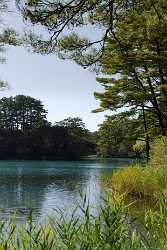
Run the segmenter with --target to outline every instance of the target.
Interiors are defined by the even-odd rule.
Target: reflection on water
[[[56,208],[65,208],[69,210],[80,201],[80,192],[86,193],[89,198],[90,202],[93,206],[97,205],[99,201],[101,190],[99,183],[99,178],[104,174],[111,174],[113,169],[127,164],[125,160],[106,161],[84,160],[85,161],[69,162],[57,161],[53,162],[41,161],[0,161],[0,218],[8,217],[12,213],[17,210],[17,217],[20,219],[24,219],[32,208],[33,209],[35,218],[41,217],[43,218],[47,215],[54,215]]]

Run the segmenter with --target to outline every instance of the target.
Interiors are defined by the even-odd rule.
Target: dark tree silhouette
[[[13,130],[24,130],[30,128],[38,128],[43,126],[47,123],[46,116],[47,112],[44,108],[40,100],[37,100],[31,97],[22,95],[16,95],[18,96],[6,98],[7,97],[5,97],[0,100],[0,126],[2,129]]]

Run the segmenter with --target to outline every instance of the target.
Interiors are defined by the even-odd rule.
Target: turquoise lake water
[[[31,209],[33,210],[34,219],[44,218],[48,215],[53,217],[57,209],[64,209],[69,212],[71,211],[73,207],[81,201],[80,193],[86,194],[89,199],[92,206],[98,206],[102,192],[99,180],[104,175],[110,175],[114,169],[128,165],[129,160],[124,159],[118,160],[86,160],[71,162],[73,161],[0,161],[0,218],[7,218],[17,210],[17,219],[24,220]]]

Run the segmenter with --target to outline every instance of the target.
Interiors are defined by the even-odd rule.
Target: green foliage
[[[63,159],[74,160],[87,155],[94,153],[95,149],[95,142],[91,138],[91,134],[85,127],[85,125],[80,118],[69,118],[57,123],[54,127],[47,121],[46,116],[47,112],[44,107],[41,101],[28,96],[19,95],[15,97],[3,98],[0,101],[0,159],[52,159]]]
[[[7,46],[12,45],[12,46],[16,46],[20,44],[18,37],[18,35],[14,29],[9,27],[6,27],[3,22],[3,15],[7,12],[9,11],[9,1],[7,0],[1,0],[0,3],[0,63],[6,62],[5,61],[5,59],[3,55],[5,51]],[[8,85],[6,81],[4,81],[0,80],[0,88],[5,89],[7,86]]]
[[[82,249],[87,249],[91,250],[96,249],[120,249],[126,237],[126,225],[125,221],[126,209],[121,202],[119,204],[114,202],[114,198],[110,196],[106,197],[106,198],[99,214],[96,218],[93,215],[86,197],[83,197],[83,204],[77,208],[82,211],[81,218],[78,216],[75,208],[72,216],[68,219],[66,218],[63,212],[59,211],[59,215],[60,219],[55,220],[51,218],[48,219],[47,225],[41,224],[40,225],[33,223],[31,213],[25,225],[16,226],[12,220],[8,222],[1,222],[0,229],[0,249],[4,250],[10,248],[19,250],[36,249],[44,250],[55,249],[69,250]]]
[[[135,156],[134,152],[133,151],[132,146],[139,135],[138,126],[139,126],[139,122],[134,116],[130,117],[130,116],[129,112],[123,112],[118,114],[110,116],[106,116],[106,120],[100,125],[99,126],[98,134],[97,147],[97,151],[100,156],[104,157],[108,156],[109,157],[126,157]]]
[[[119,194],[124,193],[128,197],[130,196],[136,199],[140,199],[149,200],[156,202],[166,192],[167,184],[167,174],[166,167],[167,169],[166,148],[166,138],[162,138],[154,141],[151,148],[151,159],[149,163],[145,167],[139,166],[141,165],[135,166],[131,166],[117,171],[113,173],[111,182],[108,184],[111,184],[114,191]]]
[[[136,152],[143,153],[141,152],[145,151],[145,145],[146,147],[145,142],[146,141],[141,140],[137,140],[135,144],[133,146],[133,150]]]
[[[63,212],[59,211],[60,219],[48,218],[47,224],[38,224],[32,221],[32,214],[31,212],[25,224],[17,225],[14,219],[7,221],[2,221],[0,224],[0,249],[3,250],[10,249],[25,250],[29,249],[40,250],[76,250],[80,249],[95,250],[99,249],[108,250],[123,250],[136,249],[134,250],[157,249],[162,250],[166,249],[167,235],[167,203],[166,199],[161,198],[157,211],[146,210],[143,217],[139,220],[133,217],[129,209],[130,205],[126,207],[123,197],[116,199],[112,195],[107,195],[105,199],[102,201],[102,205],[97,216],[93,215],[86,197],[83,199],[83,203],[80,207],[82,214],[80,218],[78,216],[75,208],[71,217],[67,219]]]
[[[98,61],[102,54],[104,45],[102,40],[105,40],[107,36],[106,32],[106,27],[110,26],[111,6],[112,5],[111,1],[97,0],[77,0],[66,2],[68,1],[56,1],[48,2],[44,0],[37,0],[33,1],[29,0],[24,1],[20,0],[16,0],[16,1],[23,16],[26,21],[43,26],[48,32],[48,36],[44,37],[39,35],[35,35],[31,32],[28,34],[26,34],[25,41],[28,45],[32,45],[34,51],[37,52],[46,54],[49,53],[56,53],[59,57],[64,59],[66,58],[75,60],[79,64],[86,66]],[[101,25],[105,27],[105,31],[100,31],[101,34],[98,40],[92,40],[91,37],[87,37],[80,35],[80,30],[85,29],[85,26],[91,27],[98,30]]]
[[[86,128],[85,125],[80,117],[76,117],[72,118],[73,117],[69,117],[61,121],[55,123],[56,126],[58,126],[66,128],[71,135],[75,135],[81,137],[88,136],[89,132]]]
[[[123,193],[129,198],[138,199],[149,201],[156,203],[156,202],[161,196],[165,191],[166,188],[167,174],[164,168],[159,168],[159,171],[155,168],[151,167],[146,167],[144,168],[140,166],[130,166],[113,173],[112,178],[112,187],[114,191],[115,192],[120,194]]]
[[[9,159],[40,160],[74,160],[79,159],[84,156],[87,156],[94,153],[95,149],[95,144],[89,140],[83,139],[80,137],[73,136],[69,134],[68,130],[62,127],[56,126],[45,125],[45,126],[34,128],[29,127],[23,131],[21,130],[14,131],[10,130],[0,130],[0,145],[1,143],[0,152],[0,159]]]
[[[16,0],[20,10],[24,18],[31,23],[44,26],[49,33],[46,37],[37,36],[30,33],[25,39],[29,45],[33,47],[34,51],[45,54],[50,53],[55,53],[62,58],[72,59],[82,66],[88,66],[94,64],[100,66],[100,72],[107,76],[97,78],[97,80],[105,89],[104,93],[95,93],[95,97],[101,101],[99,111],[103,111],[107,109],[119,111],[119,108],[125,107],[129,109],[136,109],[136,114],[140,116],[142,110],[146,112],[145,131],[146,137],[159,126],[159,134],[165,135],[167,130],[167,111],[166,62],[167,10],[167,5],[165,0],[154,1],[150,0],[138,1],[118,0],[110,0],[106,1],[102,0],[75,0],[70,2],[62,1],[54,1],[48,2],[44,0],[37,0],[33,1],[29,0]],[[87,25],[90,30],[97,28],[99,36],[94,42],[90,37],[81,36],[80,32]],[[151,112],[154,121],[152,124],[147,120],[150,115]],[[149,147],[147,137],[147,152]],[[147,129],[147,124],[151,125],[149,129]]]
[[[106,1],[102,0],[75,0],[70,2],[62,1],[54,1],[48,2],[44,0],[37,0],[33,1],[29,0],[16,0],[20,10],[24,18],[31,23],[44,26],[49,33],[44,39],[39,35],[34,35],[32,32],[24,38],[29,45],[33,47],[34,51],[45,54],[50,53],[56,53],[60,57],[64,59],[66,58],[75,60],[79,65],[88,66],[94,64],[100,66],[100,72],[105,77],[98,77],[97,80],[104,88],[104,93],[95,93],[95,97],[100,100],[100,108],[95,111],[103,111],[107,109],[119,112],[121,107],[134,112],[135,119],[138,120],[138,128],[136,131],[136,140],[142,139],[146,144],[145,148],[147,160],[149,159],[150,140],[159,134],[166,135],[167,131],[167,95],[166,86],[167,78],[166,63],[167,9],[167,5],[165,0],[154,1],[150,0],[138,1],[118,0],[110,0]],[[90,29],[99,27],[99,38],[93,42],[90,37],[81,36],[80,31],[87,25]],[[107,155],[110,148],[109,142],[102,139],[98,143],[101,153]],[[116,145],[124,152],[124,142]]]
[[[141,5],[141,1],[135,1],[132,9],[123,10],[122,7],[121,18],[116,21],[115,29],[107,40],[103,57],[101,61],[102,65],[102,73],[108,75],[108,78],[97,78],[97,80],[105,89],[104,93],[95,93],[95,97],[100,100],[102,110],[108,109],[117,110],[122,107],[135,108],[138,114],[143,108],[147,113],[151,113],[156,120],[155,124],[152,127],[156,128],[158,121],[161,135],[165,135],[167,130],[167,114],[166,69],[166,46],[167,6],[165,0],[155,1],[153,5],[152,1],[146,0]]]
[[[30,128],[32,129],[44,126],[47,123],[46,118],[47,111],[44,109],[42,104],[40,100],[37,100],[31,97],[22,95],[18,95],[14,97],[8,97],[10,98],[5,97],[0,100],[0,125],[1,129],[8,130],[24,130]]]
[[[153,167],[166,166],[167,164],[167,137],[161,137],[163,138],[158,138],[152,143],[151,152],[150,157],[151,155],[150,165],[155,166]]]

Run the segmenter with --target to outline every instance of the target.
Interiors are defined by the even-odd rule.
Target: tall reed
[[[109,194],[104,198],[102,200],[102,205],[98,215],[94,216],[91,212],[89,202],[85,196],[82,206],[78,207],[82,212],[82,218],[79,217],[76,208],[70,218],[66,218],[61,211],[59,220],[48,218],[48,224],[37,224],[33,222],[31,212],[26,223],[22,225],[17,225],[14,219],[0,223],[0,250],[127,250],[131,249],[133,250],[158,249],[163,250],[167,249],[167,199],[161,199],[158,211],[146,210],[142,220],[135,219],[131,214],[129,210],[129,206],[125,205],[124,198],[123,196],[115,198],[113,195]]]

